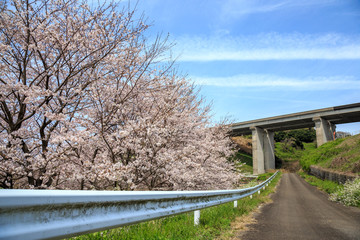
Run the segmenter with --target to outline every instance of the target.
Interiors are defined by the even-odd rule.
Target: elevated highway
[[[235,123],[230,125],[231,133],[234,136],[247,135],[252,134],[253,164],[254,174],[264,173],[268,169],[275,169],[274,141],[274,132],[279,131],[306,128],[315,127],[316,131],[317,145],[319,146],[334,139],[334,133],[336,129],[336,124],[350,123],[355,122],[360,122],[360,103],[355,103],[346,105],[332,107],[308,111],[289,114],[249,121]]]

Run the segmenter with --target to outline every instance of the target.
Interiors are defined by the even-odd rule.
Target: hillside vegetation
[[[282,163],[282,168],[293,172],[298,171],[299,175],[305,179],[310,184],[331,195],[329,200],[341,202],[344,205],[360,207],[360,178],[352,182],[348,182],[343,185],[332,181],[320,179],[307,173],[311,165],[315,165],[329,170],[360,176],[360,134],[344,138],[329,142],[317,148],[313,129],[303,129],[303,130],[280,132],[275,136],[275,156],[277,163]],[[250,164],[252,160],[251,156],[244,153],[243,148],[249,146],[238,144],[241,151],[234,155],[232,161],[236,162],[236,160],[245,163],[242,165],[250,168]],[[247,142],[238,140],[236,143]],[[300,167],[304,170],[299,171]],[[307,142],[303,142],[305,138]]]
[[[312,129],[301,129],[289,131],[284,131],[276,132],[274,137],[275,143],[275,165],[277,169],[283,167],[287,168],[288,165],[292,165],[292,162],[299,160],[302,155],[304,151],[302,150],[312,149],[316,148],[314,141],[316,138],[315,130],[311,128]],[[237,162],[243,163],[240,169],[244,172],[252,172],[252,143],[251,136],[238,136],[231,138],[238,148],[238,152],[232,156],[231,161],[236,163]]]
[[[299,161],[300,159],[303,155],[311,150],[316,149],[316,144],[312,142],[310,143],[301,143],[302,148],[298,146],[291,143],[291,141],[285,141],[281,142],[276,142],[275,145],[275,156],[280,159],[284,162],[288,162]]]
[[[252,142],[251,135],[249,136],[241,136],[231,137],[231,139],[234,144],[236,150],[237,150],[229,159],[230,162],[234,163],[236,167],[241,173],[246,174],[252,174],[253,170],[252,155]],[[246,181],[244,182],[247,182],[245,178],[241,179]]]
[[[360,174],[360,135],[356,135],[345,138],[329,142],[323,145],[318,148],[310,149],[303,151],[302,155],[300,159],[300,163],[302,167],[305,171],[309,170],[310,165],[316,165],[325,168],[341,172]]]
[[[297,171],[307,182],[330,195],[330,200],[340,202],[345,205],[360,207],[360,178],[357,178],[355,181],[347,182],[343,185],[327,180],[322,180],[314,176],[307,174],[311,165],[314,165],[333,171],[360,176],[360,135],[356,135],[329,142],[317,148],[315,142],[303,143],[299,144],[295,139],[288,138],[276,143],[275,149],[276,155],[284,161],[285,168],[289,166],[299,165],[297,160],[300,160],[300,164],[303,170]]]
[[[301,129],[288,131],[284,131],[276,132],[274,137],[275,143],[275,156],[285,163],[287,162],[298,161],[304,153],[304,149],[305,151],[316,148],[315,140],[316,142],[316,133],[314,129],[310,128],[311,129]]]
[[[302,129],[293,131],[279,132],[275,134],[275,155],[277,163],[282,162],[284,167],[286,167],[288,163],[299,161],[301,166],[305,172],[309,170],[310,165],[316,165],[328,169],[340,172],[358,174],[360,174],[360,134],[339,139],[327,143],[317,148],[315,138],[315,131],[312,129]],[[240,151],[233,156],[233,161],[240,161],[249,167],[252,166],[251,147],[251,139],[243,137],[231,138],[239,147]]]

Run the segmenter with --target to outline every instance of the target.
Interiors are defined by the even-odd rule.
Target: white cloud
[[[179,55],[179,61],[222,61],[226,60],[237,61],[264,60],[286,60],[309,59],[341,60],[344,59],[360,59],[360,35],[346,36],[332,33],[323,35],[299,34],[287,34],[269,33],[250,36],[230,37],[210,37],[184,36],[177,39],[177,44],[174,49],[175,55]]]
[[[270,1],[258,0],[227,0],[223,2],[221,10],[220,19],[223,21],[225,21],[238,18],[252,14],[272,12],[292,8],[299,8],[319,6],[329,5],[339,3],[341,3],[341,0],[303,0],[299,1],[289,0],[274,0]]]
[[[238,75],[227,77],[190,77],[196,85],[208,86],[229,87],[254,88],[255,89],[261,88],[274,89],[303,90],[311,91],[314,90],[350,90],[360,89],[360,80],[350,76],[317,77],[297,78],[285,77],[273,75],[250,74],[246,75]]]

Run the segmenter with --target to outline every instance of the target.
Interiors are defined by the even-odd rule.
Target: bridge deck
[[[315,125],[313,119],[319,117],[320,117],[334,124],[338,124],[356,122],[360,122],[360,103],[351,104],[320,109],[289,114],[267,118],[259,119],[255,120],[236,123],[230,125],[231,130],[233,135],[244,135],[251,134],[250,128],[255,126],[272,131],[278,131],[296,129],[314,127]]]

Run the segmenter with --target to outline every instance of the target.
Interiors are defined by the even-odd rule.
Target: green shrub
[[[302,129],[287,131],[282,131],[276,132],[274,136],[274,140],[277,142],[280,142],[290,138],[292,138],[296,139],[297,142],[303,142],[308,143],[312,142],[316,140],[316,131],[312,128],[310,129]]]
[[[360,178],[358,178],[353,181],[349,181],[345,183],[343,188],[337,189],[339,190],[335,192],[330,195],[330,199],[334,201],[338,201],[348,206],[353,206],[360,207]]]

